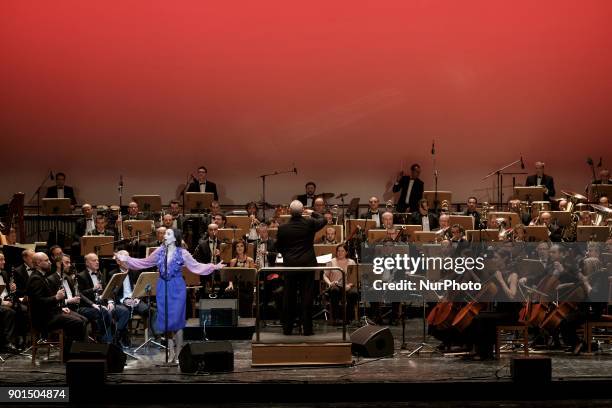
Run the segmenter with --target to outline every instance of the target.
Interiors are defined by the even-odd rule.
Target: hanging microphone
[[[297,168],[294,167],[293,171],[297,176],[298,173]]]
[[[521,165],[521,169],[525,169],[524,161],[523,160],[522,155],[520,159]]]
[[[120,175],[119,184],[120,187],[123,187],[124,185],[123,179],[122,175]]]
[[[431,153],[433,155],[435,155],[435,140],[436,139],[432,140],[432,144]]]

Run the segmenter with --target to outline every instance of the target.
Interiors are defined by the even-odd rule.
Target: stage
[[[536,387],[514,384],[510,377],[510,356],[521,356],[522,352],[507,352],[498,360],[481,362],[464,360],[460,354],[441,354],[425,352],[409,357],[410,350],[421,342],[421,319],[410,319],[406,324],[407,350],[401,350],[401,326],[391,326],[395,344],[394,357],[377,359],[354,357],[353,365],[333,367],[290,367],[256,368],[251,366],[251,341],[232,340],[234,351],[234,372],[212,374],[181,374],[178,367],[163,367],[165,353],[155,347],[139,352],[136,359],[130,357],[122,374],[108,374],[103,392],[96,393],[95,402],[118,402],[114,396],[121,393],[124,402],[160,402],[171,401],[179,394],[181,401],[236,402],[255,401],[270,402],[397,401],[426,401],[481,400],[570,400],[574,398],[612,399],[612,353],[607,345],[598,354],[574,356],[560,351],[542,353],[536,352],[530,355],[549,355],[552,359],[552,383]],[[45,361],[46,355],[40,357],[36,367],[31,365],[31,359],[20,356],[11,357],[0,366],[2,385],[11,384],[49,385],[66,384],[65,369],[59,362]],[[341,336],[341,327],[328,326],[319,328],[327,338]],[[280,328],[268,327],[262,331],[275,337]],[[93,403],[90,389],[84,396]],[[51,353],[51,359],[58,359],[56,351]],[[430,337],[431,345],[437,345],[436,340]]]

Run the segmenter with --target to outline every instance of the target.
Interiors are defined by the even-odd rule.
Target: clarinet
[[[12,303],[13,307],[17,306],[20,302],[19,298],[17,294],[17,290],[13,291],[10,290],[10,286],[15,283],[14,274],[15,276],[15,269],[14,267],[11,271],[11,275],[9,281],[9,296]]]

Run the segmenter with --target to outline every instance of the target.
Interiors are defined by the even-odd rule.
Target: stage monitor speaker
[[[394,352],[394,342],[392,334],[389,328],[373,325],[367,325],[358,329],[351,334],[350,338],[352,345],[352,353],[366,357],[382,357],[393,356]]]
[[[234,354],[232,344],[228,341],[208,341],[206,342],[195,342],[186,344],[181,350],[179,354],[179,364],[181,372],[185,373],[206,372],[218,372],[233,371],[234,367]]]
[[[511,376],[514,382],[523,383],[547,383],[551,381],[552,373],[551,357],[537,356],[526,357],[522,356],[520,357],[515,357],[511,359]]]
[[[126,362],[126,355],[119,347],[113,344],[103,344],[79,342],[74,342],[71,346],[68,360],[104,360],[106,372],[113,373],[122,373]]]

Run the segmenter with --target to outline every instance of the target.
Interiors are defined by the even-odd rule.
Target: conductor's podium
[[[252,367],[271,366],[303,366],[348,365],[352,364],[351,343],[342,339],[342,332],[333,327],[329,327],[330,331],[307,336],[296,335],[286,336],[280,332],[260,333],[260,339],[258,343],[254,334],[252,345]]]
[[[271,366],[328,366],[348,365],[352,364],[351,342],[347,340],[346,324],[342,325],[341,329],[334,327],[326,326],[315,330],[315,334],[311,336],[292,335],[285,336],[280,328],[261,330],[259,291],[260,285],[256,285],[256,329],[252,341],[252,367]],[[341,268],[335,267],[267,267],[260,270],[257,277],[258,282],[261,274],[265,272],[285,273],[309,271],[318,273],[323,270],[336,270],[342,273],[343,281],[346,281],[346,274]],[[344,318],[346,316],[346,293],[342,287],[341,294]]]

